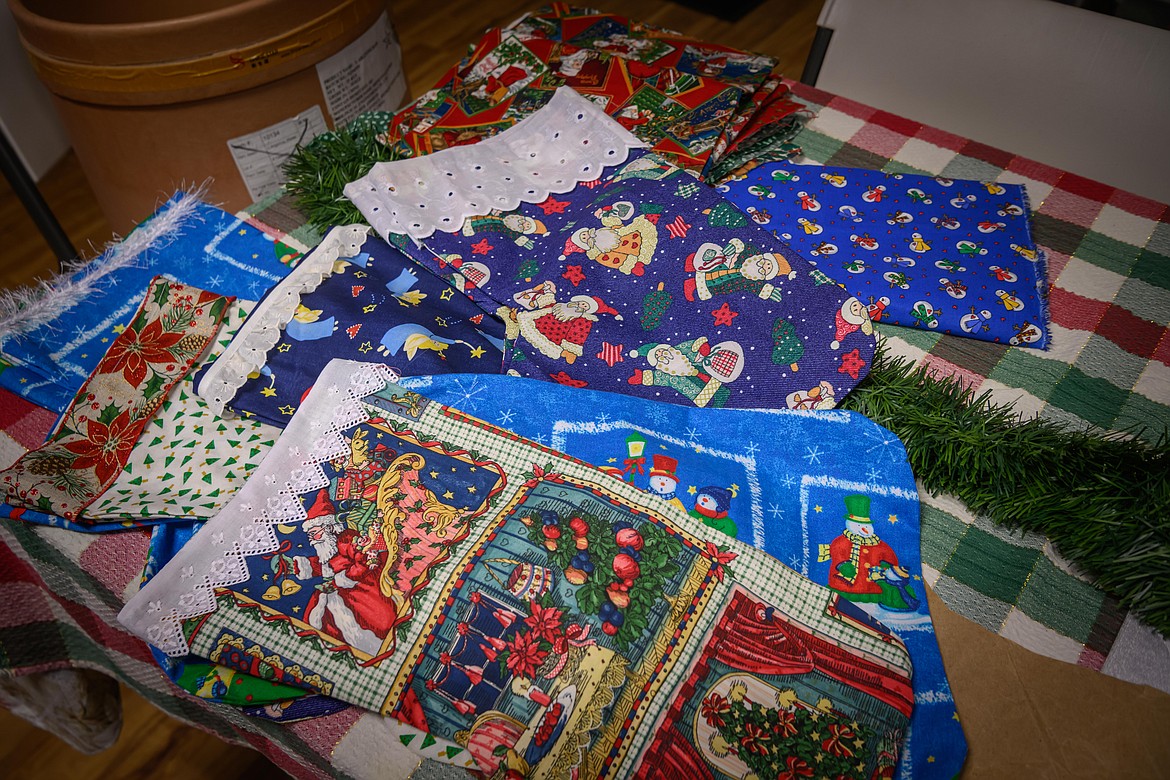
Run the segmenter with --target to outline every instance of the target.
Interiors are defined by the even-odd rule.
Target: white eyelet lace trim
[[[235,498],[188,543],[122,610],[117,618],[127,628],[169,656],[180,657],[190,652],[180,621],[216,611],[214,590],[247,581],[249,574],[245,558],[277,551],[278,542],[272,525],[302,523],[307,513],[298,496],[330,484],[321,465],[351,452],[342,432],[370,418],[360,400],[399,378],[393,370],[381,365],[335,359],[326,367],[306,402],[292,419],[282,438]],[[306,452],[297,442],[312,442]]]
[[[300,262],[293,271],[278,284],[249,316],[228,346],[198,383],[195,393],[205,400],[217,415],[223,415],[225,406],[231,402],[250,374],[258,371],[267,363],[267,354],[278,342],[282,330],[292,318],[303,295],[314,291],[324,279],[332,274],[335,261],[356,256],[367,239],[369,228],[363,225],[334,227],[315,249]]]
[[[597,179],[605,167],[626,161],[630,150],[647,146],[591,102],[568,87],[560,87],[545,106],[498,135],[472,145],[454,147],[425,156],[376,164],[366,176],[346,185],[344,192],[383,238],[392,233],[406,234],[418,241],[438,232],[458,232],[467,217],[515,209],[522,203],[539,203],[551,195],[570,191],[580,183]]]

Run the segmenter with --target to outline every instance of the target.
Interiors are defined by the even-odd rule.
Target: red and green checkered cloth
[[[798,84],[793,93],[819,114],[796,139],[812,162],[1025,184],[1034,210],[1035,237],[1049,255],[1053,348],[1042,352],[887,326],[881,332],[895,351],[966,380],[1025,413],[1108,430],[1149,425],[1144,435],[1151,439],[1170,426],[1170,207]],[[154,665],[144,644],[118,627],[116,614],[137,582],[146,552],[145,532],[92,536],[1,520],[0,527],[0,589],[11,596],[0,602],[0,673],[15,674],[72,667],[97,668],[111,674],[172,715],[230,741],[254,746],[295,777],[373,776],[390,763],[387,733],[378,716],[352,708],[315,720],[284,726],[248,718],[229,706],[208,703],[179,691]],[[1010,535],[946,497],[924,497],[923,556],[928,577],[947,605],[1003,636],[1047,655],[1167,689],[1170,685],[1167,646],[1059,560],[1043,537]],[[0,399],[0,455],[10,461],[48,432],[53,416],[34,408],[10,407],[8,396]],[[292,235],[311,236],[287,200],[274,200],[252,209],[259,219]]]
[[[912,358],[945,375],[957,375],[978,391],[990,391],[997,402],[1011,405],[1025,416],[1037,415],[1079,428],[1130,430],[1153,441],[1170,428],[1170,207],[799,83],[792,85],[794,94],[817,114],[796,139],[809,162],[1025,185],[1033,212],[1034,238],[1048,255],[1053,346],[1047,351],[1013,347],[889,325],[878,327],[893,352]],[[1170,645],[1117,607],[1117,602],[1077,575],[1042,536],[1006,532],[985,518],[975,517],[957,500],[924,496],[922,519],[923,557],[928,580],[947,606],[993,631],[1039,653],[1170,691]]]

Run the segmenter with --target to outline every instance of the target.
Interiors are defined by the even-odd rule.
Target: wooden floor
[[[83,756],[53,737],[0,708],[0,776],[16,780],[156,778],[199,780],[206,778],[263,780],[284,775],[255,752],[233,746],[168,718],[123,688],[125,723],[121,738],[113,748],[95,756]],[[698,38],[779,57],[781,73],[798,78],[810,47],[822,0],[768,0],[737,22],[727,22],[677,4],[655,0],[600,1],[587,4],[687,33]],[[540,3],[528,1],[483,2],[479,0],[394,0],[390,13],[403,48],[403,60],[412,96],[427,90],[488,27],[511,21]],[[91,259],[113,237],[74,154],[70,152],[39,182],[43,194],[83,259]],[[0,289],[10,289],[46,278],[57,270],[57,261],[6,182],[0,179],[0,235],[4,235],[4,250],[0,255]]]

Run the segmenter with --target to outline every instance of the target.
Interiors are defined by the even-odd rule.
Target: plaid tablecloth
[[[977,392],[990,391],[995,402],[1013,406],[1023,416],[1039,415],[1079,429],[1130,430],[1151,441],[1170,429],[1170,206],[797,83],[792,90],[817,114],[797,138],[807,162],[1025,185],[1033,212],[1034,237],[1048,256],[1052,342],[1049,351],[1014,347],[896,326],[878,328],[893,350],[946,375],[959,375]],[[923,494],[923,558],[928,581],[948,606],[994,632],[1042,654],[1170,691],[1169,644],[1118,609],[1116,602],[1078,576],[1041,535],[1010,533],[967,511],[958,501]]]
[[[901,328],[882,328],[893,349],[947,373],[956,373],[1022,412],[1108,429],[1150,425],[1143,435],[1153,438],[1170,425],[1170,348],[1166,335],[1170,311],[1170,209],[1166,206],[798,84],[794,92],[819,113],[798,139],[810,162],[1025,183],[1035,212],[1035,238],[1049,253],[1053,342],[1051,352],[1014,348]],[[152,663],[146,647],[119,627],[114,617],[136,584],[146,552],[146,532],[91,536],[0,520],[0,585],[7,597],[0,604],[0,673],[20,674],[59,668],[93,668],[109,673],[170,714],[232,742],[254,746],[295,777],[373,777],[403,761],[379,716],[352,708],[315,720],[284,727],[246,717],[230,707],[210,704],[179,692]],[[999,634],[1051,656],[1170,690],[1166,643],[1118,610],[1116,604],[1073,573],[1042,538],[1007,534],[946,497],[924,497],[923,555],[932,584],[949,606]],[[0,425],[0,455],[7,463],[46,432],[53,419],[35,408],[6,406]],[[301,218],[284,199],[257,205],[254,216],[271,227],[309,239]]]

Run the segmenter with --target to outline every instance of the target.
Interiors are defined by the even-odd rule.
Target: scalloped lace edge
[[[649,147],[591,101],[568,87],[560,87],[546,105],[502,132],[474,144],[451,147],[428,155],[377,164],[364,176],[346,185],[343,192],[384,239],[393,233],[404,234],[419,242],[437,232],[458,232],[467,218],[494,211],[513,211],[523,203],[540,203],[551,195],[569,192],[583,182],[596,180],[605,167],[625,163],[632,149]],[[474,189],[477,180],[496,190],[494,197],[461,188],[458,178],[466,179]],[[427,182],[451,187],[446,200],[425,193]],[[545,149],[554,150],[560,161],[545,160],[539,153]],[[568,145],[571,137],[582,139],[585,143]],[[545,166],[543,179],[534,167]],[[423,206],[411,200],[426,200]]]
[[[247,318],[237,334],[200,380],[194,392],[222,417],[227,404],[231,402],[252,373],[258,372],[267,362],[267,355],[280,339],[280,334],[293,316],[303,296],[316,290],[323,280],[332,275],[336,260],[356,256],[369,235],[369,228],[363,225],[348,225],[333,228],[313,251],[265,297],[264,301]]]
[[[293,464],[284,464],[275,449],[236,497],[217,516],[126,604],[117,617],[121,624],[169,656],[180,657],[189,654],[189,646],[182,630],[182,621],[216,612],[215,589],[245,582],[250,576],[245,559],[273,552],[280,546],[272,526],[279,524],[300,524],[308,514],[299,499],[303,494],[330,485],[322,464],[350,453],[349,444],[341,432],[371,418],[360,399],[400,378],[394,370],[379,364],[334,360],[326,367],[306,403],[290,423],[281,441],[313,443],[306,453],[296,443],[282,448]],[[304,414],[306,407],[326,413]]]

